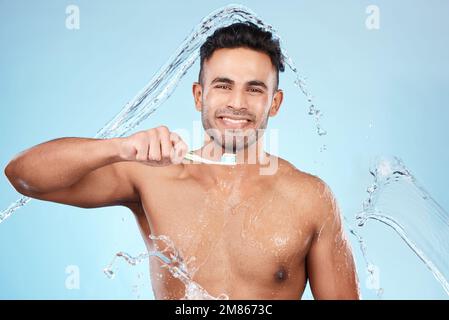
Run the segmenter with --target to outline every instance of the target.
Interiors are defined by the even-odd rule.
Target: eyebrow
[[[227,83],[233,85],[235,84],[235,81],[225,77],[217,77],[211,81],[211,85],[215,83],[221,82],[222,83]],[[247,87],[248,86],[258,86],[268,89],[267,85],[262,81],[258,80],[253,80],[246,82]]]

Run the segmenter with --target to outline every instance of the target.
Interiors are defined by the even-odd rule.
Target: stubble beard
[[[215,146],[222,149],[226,153],[235,153],[244,150],[246,150],[259,140],[263,135],[268,123],[268,114],[264,114],[264,119],[258,127],[245,129],[225,129],[223,133],[218,128],[213,128],[209,119],[209,109],[203,103],[201,114],[203,127],[207,134],[214,142]]]

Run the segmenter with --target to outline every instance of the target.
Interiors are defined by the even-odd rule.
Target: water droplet
[[[109,268],[104,268],[103,271],[105,274],[109,279],[113,279],[115,276],[115,274],[113,270]]]
[[[321,136],[326,135],[327,133],[327,131],[318,126],[317,129],[318,135]]]

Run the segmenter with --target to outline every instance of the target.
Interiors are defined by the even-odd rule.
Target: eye
[[[215,87],[215,88],[226,89],[230,89],[230,86],[228,85],[218,85],[216,86]]]
[[[248,90],[253,93],[262,93],[263,91],[259,89],[255,88],[249,88]]]

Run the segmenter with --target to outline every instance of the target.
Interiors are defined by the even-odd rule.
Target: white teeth
[[[248,120],[245,119],[237,120],[224,117],[222,119],[228,122],[233,123],[246,123]]]

